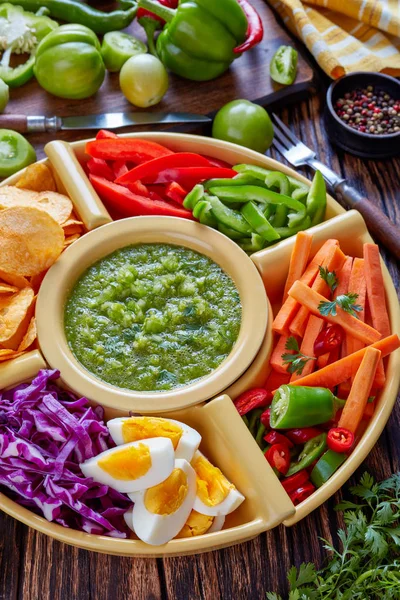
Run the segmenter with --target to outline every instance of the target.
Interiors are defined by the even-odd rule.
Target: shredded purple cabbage
[[[85,477],[79,468],[80,463],[114,446],[103,420],[104,412],[101,406],[90,407],[86,398],[79,398],[57,386],[54,381],[60,376],[58,370],[41,370],[31,384],[22,384],[12,389],[0,393],[0,490],[20,504],[33,510],[47,519],[73,529],[120,538],[129,537],[129,532],[122,515],[133,505],[127,496]]]

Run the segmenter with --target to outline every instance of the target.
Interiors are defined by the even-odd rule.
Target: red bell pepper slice
[[[176,207],[162,200],[153,200],[133,193],[125,187],[116,184],[98,176],[90,175],[90,180],[95,189],[98,193],[103,201],[124,216],[154,215],[179,217],[194,220],[192,213],[184,208]]]
[[[329,430],[327,437],[327,442],[328,448],[335,452],[342,453],[348,452],[354,444],[355,439],[353,433],[349,430],[343,427],[337,427]]]
[[[290,493],[289,492],[289,496],[294,505],[296,506],[302,502],[311,495],[315,490],[315,486],[310,482],[308,482],[301,486],[296,490]]]
[[[105,130],[102,129],[101,131],[100,129],[96,135],[96,140],[103,139],[113,139],[118,138],[118,135],[111,131]]]
[[[101,159],[94,158],[90,158],[87,163],[87,167],[90,174],[99,176],[104,178],[110,181],[114,181],[115,176],[113,170],[109,166],[105,160]]]
[[[241,394],[234,402],[236,408],[241,416],[246,414],[253,409],[263,407],[269,405],[273,395],[262,388],[253,388]]]
[[[289,469],[290,463],[290,452],[288,446],[285,444],[278,443],[271,446],[266,453],[265,456],[270,465],[274,468],[280,473],[285,475]]]
[[[285,444],[290,448],[292,448],[294,444],[284,435],[276,431],[270,431],[265,435],[263,439],[272,445],[275,444]]]
[[[212,166],[223,168],[230,168],[233,166],[232,165],[223,160],[219,159],[206,155],[200,155],[207,159]]]
[[[305,469],[281,481],[282,485],[287,493],[289,494],[297,489],[309,480],[309,473]]]
[[[169,199],[181,205],[182,205],[185,198],[188,193],[188,191],[184,189],[181,185],[176,182],[170,182],[166,187],[165,192],[165,196]]]
[[[178,167],[210,167],[210,162],[205,158],[197,154],[188,152],[178,152],[180,153],[171,154],[155,158],[137,166],[132,169],[125,175],[118,179],[116,183],[123,185],[138,180],[146,181],[146,183],[154,183],[159,173],[167,169]]]
[[[307,427],[309,428],[304,428],[288,430],[284,434],[295,444],[300,445],[304,444],[315,437],[316,437],[322,433],[322,430],[312,427]]]
[[[97,158],[101,158],[107,160],[120,160],[131,161],[138,164],[144,162],[166,155],[173,154],[171,150],[157,143],[150,141],[137,138],[115,138],[111,139],[102,139],[86,142],[85,152],[91,156]]]
[[[113,162],[112,167],[114,174],[114,180],[120,177],[129,171],[129,169],[127,165],[125,160],[117,160]]]
[[[177,182],[185,188],[190,190],[196,184],[207,179],[218,178],[233,178],[237,173],[231,169],[208,166],[209,167],[171,167],[159,172],[157,176],[149,177],[145,177],[141,180],[145,183],[151,183],[160,184],[169,183],[173,181]]]
[[[149,189],[140,181],[138,180],[127,186],[130,191],[134,194],[141,195],[139,196],[151,197]]]

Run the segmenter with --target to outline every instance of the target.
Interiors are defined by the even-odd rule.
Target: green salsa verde
[[[64,324],[68,343],[77,360],[89,371],[102,380],[118,387],[140,391],[165,391],[189,384],[215,370],[229,354],[238,336],[241,322],[241,306],[239,294],[231,278],[211,259],[185,247],[163,244],[139,244],[122,248],[98,261],[86,270],[75,285],[66,303]]]

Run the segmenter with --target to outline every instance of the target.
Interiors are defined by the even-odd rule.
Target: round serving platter
[[[395,402],[400,380],[400,349],[390,355],[387,366],[387,378],[374,413],[362,438],[344,465],[321,487],[298,507],[294,507],[235,408],[231,400],[247,389],[262,384],[268,374],[268,360],[272,345],[272,313],[276,308],[282,293],[294,240],[290,238],[249,257],[259,272],[251,285],[257,287],[257,296],[265,288],[268,298],[259,304],[266,325],[253,346],[236,365],[237,371],[224,379],[224,385],[213,392],[209,388],[193,402],[188,398],[177,405],[163,403],[162,398],[152,400],[152,408],[140,409],[141,414],[152,413],[180,420],[197,429],[202,436],[201,450],[236,486],[245,496],[245,501],[235,512],[228,516],[223,530],[196,537],[173,540],[157,548],[136,539],[124,540],[79,532],[48,521],[0,494],[0,509],[28,525],[61,541],[90,550],[117,555],[138,556],[164,556],[193,554],[212,550],[248,540],[281,523],[292,525],[307,515],[338,490],[367,456],[384,428]],[[45,147],[57,182],[58,191],[69,195],[77,212],[89,231],[101,238],[102,229],[105,237],[111,218],[95,193],[79,163],[85,160],[85,140],[70,145],[59,141],[52,142]],[[165,145],[174,151],[197,152],[232,164],[247,163],[282,172],[310,185],[309,181],[291,169],[263,155],[229,143],[198,136],[170,133],[139,133],[125,136],[148,139]],[[312,256],[329,237],[338,239],[343,252],[361,257],[363,244],[372,240],[360,215],[355,211],[347,212],[329,195],[325,221],[309,230],[313,235]],[[41,351],[36,350],[0,366],[0,388],[10,387],[34,377],[39,369],[47,365]],[[83,393],[69,371],[66,376],[63,367],[46,349],[50,337],[40,325],[41,311],[45,311],[47,297],[40,291],[37,312],[39,323],[39,349],[43,338],[43,349],[52,367],[60,368],[62,383],[79,393]],[[132,409],[138,410],[137,405],[129,406],[129,397],[122,403],[116,398],[108,402],[103,394],[90,387],[87,394],[93,403],[106,404],[106,419],[125,415]],[[384,280],[392,333],[400,334],[400,312],[396,293],[388,271],[383,264]],[[68,255],[74,257],[79,244],[85,246],[85,236],[64,252],[45,278],[54,283],[52,275]],[[200,224],[193,224],[207,233],[213,251],[222,235]],[[141,216],[118,221],[124,229],[124,222],[140,223]],[[0,184],[14,185],[20,177],[19,173]]]

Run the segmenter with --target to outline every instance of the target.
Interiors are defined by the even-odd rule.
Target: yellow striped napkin
[[[307,3],[300,0],[268,0],[269,4],[277,11],[290,31],[302,40],[323,70],[331,77],[335,79],[347,73],[358,71],[369,71],[382,72],[395,76],[400,76],[400,0],[307,0]]]

